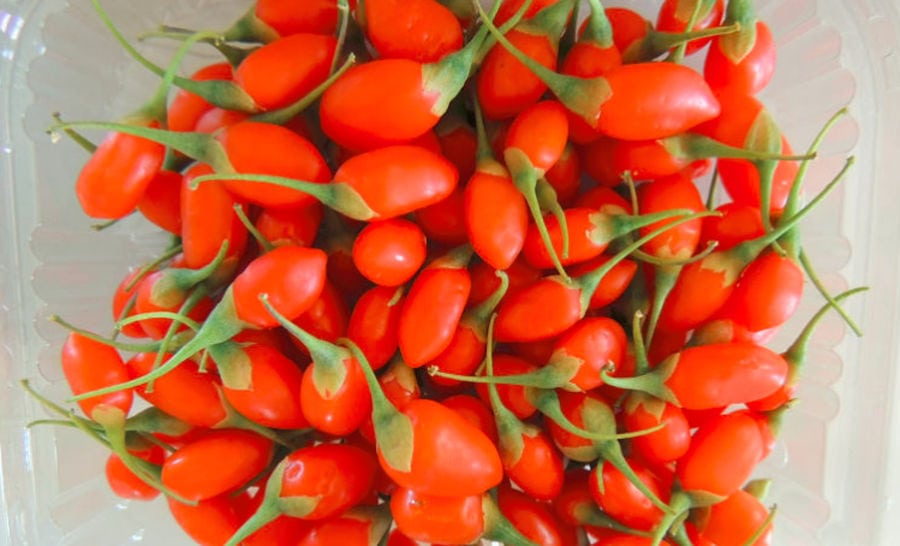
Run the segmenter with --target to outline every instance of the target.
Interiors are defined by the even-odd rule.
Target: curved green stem
[[[200,329],[201,324],[194,320],[179,313],[164,311],[158,311],[131,315],[116,322],[117,326],[121,328],[127,325],[145,320],[156,319],[166,319],[186,326],[195,332]]]
[[[637,310],[634,314],[632,322],[632,328],[633,346],[635,361],[635,375],[642,375],[650,371],[650,367],[647,354],[649,345],[649,341],[645,342],[642,331],[645,315],[643,311]]]
[[[294,118],[319,99],[329,87],[356,63],[356,57],[352,52],[343,64],[324,81],[304,96],[294,103],[279,109],[256,114],[250,118],[253,121],[282,125]]]
[[[654,292],[651,304],[650,316],[647,327],[646,340],[646,346],[649,351],[649,347],[652,342],[661,312],[681,273],[683,265],[675,265],[673,266],[656,266],[654,276]]]
[[[799,254],[799,261],[810,280],[817,290],[828,303],[841,316],[844,321],[853,331],[857,337],[861,337],[863,333],[861,329],[843,307],[838,304],[840,296],[836,297],[832,296],[828,291],[817,274],[804,250],[801,250]]]
[[[263,250],[265,252],[270,252],[276,248],[257,228],[249,218],[244,210],[244,205],[239,203],[234,205],[234,210],[237,217],[250,234],[257,242]]]
[[[339,22],[337,39],[337,43],[331,65],[330,72],[333,75],[337,69],[339,60],[346,40],[349,21],[349,5],[348,0],[337,0],[337,6],[339,17]],[[351,58],[354,58],[351,53]]]
[[[808,347],[818,324],[828,311],[833,308],[837,311],[842,310],[838,302],[855,294],[867,291],[869,287],[858,287],[846,291],[834,297],[832,301],[829,301],[818,310],[809,320],[806,325],[791,345],[782,355],[792,368],[789,372],[788,383],[795,382],[799,368],[806,362]]]
[[[701,252],[697,253],[686,259],[670,259],[662,258],[649,254],[642,250],[635,251],[632,255],[636,260],[659,267],[674,266],[685,266],[695,262],[701,261],[717,249],[719,245],[718,241],[713,240],[708,242],[706,246]]]

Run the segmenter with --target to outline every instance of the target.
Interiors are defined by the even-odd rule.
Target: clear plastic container
[[[57,110],[68,119],[116,119],[148,97],[156,79],[127,58],[103,28],[87,0],[0,0],[0,377],[4,389],[0,395],[0,543],[22,545],[189,544],[188,540],[172,521],[162,499],[148,504],[123,502],[110,492],[103,476],[104,449],[74,430],[44,427],[25,429],[27,422],[47,416],[18,386],[23,377],[52,399],[63,400],[68,393],[57,360],[64,332],[46,319],[56,313],[100,332],[111,327],[107,298],[129,267],[151,258],[164,243],[164,237],[140,221],[127,220],[114,229],[96,233],[78,207],[71,185],[86,155],[70,143],[53,143],[45,131]],[[848,335],[838,318],[830,315],[818,332],[796,410],[789,413],[782,441],[758,473],[775,479],[770,501],[779,504],[775,545],[891,545],[900,533],[900,408],[897,376],[900,299],[900,215],[892,210],[900,201],[900,189],[890,162],[900,150],[900,9],[895,0],[758,0],[757,5],[779,44],[780,63],[774,81],[762,96],[796,148],[802,150],[831,113],[849,103],[851,114],[834,129],[810,173],[809,190],[819,189],[853,152],[858,162],[843,186],[804,225],[807,250],[832,291],[866,283],[872,291],[846,304],[867,333],[861,340]],[[111,15],[129,37],[163,22],[220,29],[247,4],[236,0],[176,0],[141,2],[105,2]],[[143,44],[146,54],[163,61],[172,49],[167,43]],[[809,286],[798,317],[807,317],[821,302]],[[781,349],[801,326],[795,323],[774,342]]]

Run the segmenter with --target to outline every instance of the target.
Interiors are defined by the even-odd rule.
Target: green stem
[[[800,220],[821,203],[837,186],[843,179],[855,163],[855,157],[851,156],[846,161],[839,173],[833,178],[831,182],[805,206],[793,216],[784,219],[770,232],[756,239],[744,242],[725,252],[742,259],[744,263],[748,263],[761,253],[768,246],[779,239],[798,225]]]
[[[337,68],[338,64],[346,39],[349,20],[349,5],[348,0],[337,0],[337,7],[339,15],[339,25],[338,30],[337,43],[331,65],[330,73],[334,75]],[[353,58],[352,53],[349,58]]]
[[[80,429],[80,427],[70,420],[52,419],[40,419],[31,421],[26,424],[26,428],[30,428],[38,426],[57,426]]]
[[[625,171],[622,176],[628,190],[633,215],[638,215],[640,210],[639,201],[637,194],[636,186],[631,171]]]
[[[160,343],[160,347],[156,355],[153,366],[154,370],[161,366],[163,358],[170,350],[170,345],[179,330],[178,323],[173,320],[170,324],[163,338]],[[181,306],[178,314],[185,318],[196,305],[205,297],[207,292],[205,287],[201,286],[191,291]],[[154,387],[154,382],[150,381],[147,385],[146,392],[152,392]],[[199,329],[192,331],[197,332]]]
[[[139,109],[139,113],[162,123],[166,121],[167,102],[172,85],[183,60],[193,45],[202,40],[214,39],[217,36],[211,32],[199,32],[189,36],[178,49],[162,77],[162,79],[154,95],[144,106]]]
[[[685,259],[670,259],[662,258],[649,254],[642,250],[638,250],[633,253],[633,257],[637,260],[646,263],[659,267],[680,266],[685,266],[695,262],[701,261],[717,249],[719,245],[718,241],[713,240],[708,242],[705,248],[700,252]]]
[[[652,541],[652,546],[659,546],[668,532],[675,524],[678,520],[682,518],[692,506],[692,502],[689,495],[681,491],[675,491],[672,495],[669,506],[667,507],[666,514],[657,526],[653,534]]]
[[[343,64],[324,81],[311,91],[294,103],[283,108],[267,112],[256,114],[250,118],[253,121],[282,125],[294,118],[319,99],[329,87],[356,63],[356,57],[352,52]]]
[[[801,201],[801,191],[804,179],[810,165],[810,161],[806,160],[801,163],[795,176],[782,215],[788,217],[794,215],[800,207]],[[809,154],[815,153],[819,149],[828,133],[841,118],[849,112],[846,107],[839,110],[826,122],[810,145],[807,152]],[[785,235],[781,244],[796,262],[799,257],[799,231],[795,230]]]
[[[635,375],[642,375],[650,371],[650,367],[647,355],[649,347],[649,342],[645,342],[642,332],[645,315],[641,310],[637,310],[634,314],[632,324],[633,347],[635,359]]]
[[[66,419],[66,421],[74,423],[76,420],[81,421],[84,426],[91,428],[98,426],[91,421],[80,417],[74,414],[72,410],[65,409],[37,392],[30,384],[29,380],[23,378],[19,383],[25,391],[47,409],[56,414]]]
[[[476,150],[476,164],[480,166],[488,162],[495,164],[496,160],[487,135],[484,119],[481,106],[476,92],[472,92],[472,98],[476,130],[477,152]]]
[[[826,288],[817,274],[804,250],[801,250],[799,254],[799,261],[804,270],[811,281],[820,294],[825,298],[829,305],[835,309],[845,322],[853,331],[857,337],[861,337],[863,334],[862,330],[843,308],[843,307],[837,304],[839,298],[831,295]]]
[[[98,146],[78,132],[73,129],[67,129],[63,131],[71,140],[77,144],[87,152],[91,154],[96,151]],[[51,115],[57,124],[63,124],[65,123],[59,112],[55,112]]]
[[[867,291],[869,287],[858,287],[846,291],[836,296],[824,305],[811,317],[806,325],[791,345],[782,355],[791,366],[791,370],[789,373],[789,383],[795,382],[799,368],[805,363],[809,344],[818,324],[831,308],[838,310],[842,310],[837,302],[841,301],[855,294]]]
[[[653,231],[622,249],[603,265],[597,269],[574,279],[574,283],[581,288],[581,307],[583,315],[589,307],[590,300],[605,275],[610,271],[621,261],[629,256],[634,251],[656,237],[681,224],[705,217],[718,214],[714,212],[702,212],[677,218],[671,222]]]
[[[557,73],[540,64],[513,45],[503,34],[487,17],[479,2],[474,2],[475,6],[482,18],[483,25],[510,54],[523,64],[539,79],[544,83],[569,110],[582,116],[591,127],[596,127],[601,105],[612,95],[607,79],[601,77],[586,79]]]
[[[484,325],[489,322],[491,316],[506,294],[509,286],[509,278],[507,272],[500,270],[495,270],[495,275],[500,279],[500,284],[490,296],[477,306],[467,311],[464,321],[473,324],[480,325],[483,334],[484,330]]]
[[[683,266],[679,265],[672,266],[656,266],[654,276],[654,294],[651,306],[650,318],[648,322],[646,338],[646,346],[649,351],[649,347],[652,342],[661,312],[680,275]]]
[[[336,181],[322,184],[276,176],[247,174],[230,174],[226,173],[200,176],[193,179],[191,187],[195,188],[201,183],[211,181],[227,180],[246,181],[271,184],[299,191],[312,197],[327,207],[355,220],[368,221],[378,216],[354,189],[346,183]]]
[[[233,208],[237,217],[251,235],[265,252],[270,252],[275,249],[275,246],[262,234],[248,217],[244,209],[244,205],[240,204],[235,204]]]
[[[109,220],[101,223],[93,224],[90,227],[93,231],[100,232],[105,230],[117,224],[125,218],[135,213],[133,212],[123,217]]]
[[[181,244],[177,244],[164,251],[164,253],[151,262],[143,266],[135,276],[124,288],[126,292],[129,292],[151,272],[155,270],[164,263],[167,262],[182,252],[183,248]]]
[[[516,148],[508,148],[505,153],[505,160],[514,184],[525,199],[534,222],[549,256],[558,274],[567,281],[571,280],[565,269],[555,248],[546,225],[537,195],[538,173],[525,153]]]
[[[60,325],[65,329],[80,335],[93,341],[127,352],[154,352],[159,350],[160,344],[159,342],[148,343],[142,344],[122,342],[106,338],[95,333],[78,327],[61,318],[57,315],[52,315],[49,320]]]
[[[598,447],[602,458],[609,463],[620,472],[642,493],[658,508],[668,515],[672,512],[672,508],[661,500],[653,491],[649,489],[646,485],[634,471],[628,463],[623,454],[620,446],[618,442],[614,440],[600,442]]]
[[[155,312],[150,312],[132,315],[119,320],[116,324],[119,329],[130,324],[152,319],[165,319],[173,321],[173,323],[180,323],[195,331],[201,329],[201,324],[194,320],[180,313],[164,311],[159,311]]]
[[[196,505],[195,501],[188,500],[166,487],[161,480],[161,467],[135,456],[128,450],[125,429],[125,417],[123,412],[117,408],[110,408],[99,406],[94,411],[95,419],[105,430],[109,447],[136,476],[148,485],[176,500],[185,504]]]
[[[710,8],[713,3],[703,0],[695,0],[695,4],[691,16],[685,29],[688,32],[692,32],[699,19],[701,9],[705,2]],[[670,59],[673,63],[681,64],[684,59],[688,42],[683,42],[677,46]],[[708,13],[709,8],[707,8]]]
[[[234,307],[233,297],[230,287],[221,300],[212,311],[195,336],[178,350],[169,360],[149,373],[135,379],[85,393],[72,397],[70,401],[75,401],[102,395],[144,385],[165,374],[172,370],[195,354],[215,344],[227,341],[249,326],[236,318]]]

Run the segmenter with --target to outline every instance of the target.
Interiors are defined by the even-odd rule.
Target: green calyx
[[[427,94],[436,97],[431,110],[435,116],[440,117],[446,112],[452,102],[459,94],[468,80],[473,68],[483,54],[488,33],[483,26],[464,47],[457,51],[448,54],[439,61],[422,65],[422,76],[423,88]],[[517,23],[527,7],[523,7],[514,19]],[[499,2],[494,5],[491,16],[495,15],[500,6]],[[483,11],[479,10],[482,18],[489,18]],[[529,5],[534,0],[528,0]]]
[[[365,377],[370,393],[373,407],[372,418],[376,440],[376,446],[386,463],[393,469],[399,472],[408,473],[412,471],[412,463],[414,443],[414,431],[411,420],[394,406],[386,396],[365,355],[352,340],[344,338],[338,342],[349,349],[360,365]]]
[[[485,529],[483,538],[490,540],[496,541],[508,546],[539,546],[535,543],[527,538],[503,515],[492,496],[489,494],[484,494],[482,506],[484,513]]]
[[[175,437],[180,436],[190,431],[193,427],[177,418],[166,413],[154,406],[152,406],[130,417],[126,420],[124,428],[126,432],[149,433],[147,434],[159,433]]]
[[[681,355],[677,353],[667,358],[651,371],[634,377],[617,377],[610,375],[610,370],[604,369],[601,373],[604,382],[611,386],[626,390],[643,392],[680,407],[680,402],[672,390],[665,384],[674,372]]]
[[[228,41],[249,42],[258,42],[267,43],[277,39],[281,36],[276,31],[263,21],[257,17],[255,11],[256,9],[255,4],[242,16],[232,24],[229,28],[222,32],[222,36]]]
[[[266,308],[290,334],[302,343],[308,350],[312,359],[312,380],[318,392],[325,398],[329,398],[341,389],[346,381],[353,356],[347,348],[317,338],[280,314],[265,298],[261,298]]]
[[[737,66],[752,50],[755,45],[757,37],[757,24],[758,19],[755,9],[753,0],[729,0],[726,10],[725,19],[725,24],[740,24],[740,31],[730,35],[720,38],[720,47],[730,61]]]
[[[690,509],[696,506],[702,506],[702,504],[695,504],[694,500],[691,495],[679,490],[674,490],[670,499],[670,503],[665,511],[666,513],[653,532],[651,539],[652,546],[659,546],[670,531],[680,525],[686,518]]]
[[[689,209],[673,209],[653,213],[640,215],[612,214],[598,211],[589,215],[592,226],[589,236],[592,242],[598,245],[607,244],[618,238],[628,234],[636,230],[661,221],[681,216],[688,216],[696,212]]]
[[[426,268],[433,269],[437,268],[444,269],[465,269],[468,265],[474,255],[474,251],[470,245],[466,243],[452,249],[430,262]]]
[[[593,44],[605,49],[614,46],[613,33],[612,26],[600,1],[601,0],[587,0],[590,7],[590,13],[587,19],[587,24],[581,38],[581,41]]]
[[[568,23],[572,16],[576,3],[574,0],[562,0],[554,3],[536,13],[533,17],[523,21],[516,26],[516,30],[535,35],[545,36],[555,47],[566,30]]]
[[[211,278],[225,261],[229,246],[229,241],[224,239],[217,254],[211,262],[205,266],[197,269],[183,268],[166,269],[153,286],[151,298],[154,303],[162,307],[171,307],[177,305],[184,300],[187,292],[197,285]]]

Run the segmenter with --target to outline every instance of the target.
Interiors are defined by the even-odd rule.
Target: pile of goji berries
[[[776,51],[769,29],[746,0],[664,0],[654,24],[627,8],[603,7],[599,0],[507,0],[482,6],[462,0],[260,0],[225,32],[199,32],[164,26],[150,36],[181,41],[169,67],[157,67],[129,45],[95,1],[99,15],[135,59],[162,78],[149,103],[117,123],[81,122],[55,125],[92,153],[76,182],[77,197],[88,216],[113,221],[136,212],[173,235],[172,246],[123,280],[111,303],[118,333],[111,340],[56,319],[72,331],[62,351],[62,366],[84,418],[42,398],[42,403],[111,449],[105,472],[116,495],[148,501],[163,493],[177,523],[200,545],[468,544],[488,538],[512,545],[770,544],[773,512],[763,500],[767,482],[749,479],[772,448],[781,416],[791,403],[814,325],[831,308],[845,315],[838,302],[861,288],[831,297],[790,348],[781,354],[764,345],[796,311],[810,269],[797,224],[837,184],[851,161],[819,195],[801,199],[802,176],[833,118],[805,154],[796,154],[756,95],[773,77]],[[178,75],[187,52],[214,46],[224,58],[187,78]],[[98,147],[77,131],[86,127],[110,131]],[[704,57],[702,73],[683,62],[693,55]],[[135,396],[149,403],[141,412],[132,407]]]

